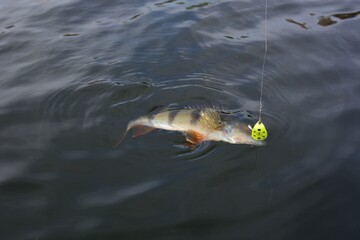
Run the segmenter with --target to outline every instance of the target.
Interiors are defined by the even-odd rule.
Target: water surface
[[[0,6],[0,142],[0,239],[24,239],[257,239],[360,239],[360,176],[359,151],[360,93],[359,72],[360,62],[359,1],[294,1],[270,0],[268,11],[268,39],[269,49],[265,74],[263,120],[267,125],[270,136],[267,146],[255,147],[217,142],[205,143],[193,151],[183,145],[184,137],[179,133],[159,131],[137,138],[127,137],[118,148],[113,148],[114,141],[124,130],[128,122],[156,107],[172,104],[195,105],[218,104],[234,111],[246,111],[258,118],[260,80],[264,45],[264,4],[256,1],[99,1],[3,0]]]

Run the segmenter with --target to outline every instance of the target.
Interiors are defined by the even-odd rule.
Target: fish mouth
[[[247,136],[246,141],[247,139],[247,144],[255,146],[262,146],[266,145],[266,141],[262,140],[257,140],[252,138],[252,136]]]
[[[266,141],[260,140],[254,140],[250,143],[248,144],[252,145],[257,146],[262,146],[266,145]]]
[[[266,145],[266,141],[262,140],[256,140],[251,137],[252,136],[246,136],[244,139],[243,137],[238,139],[236,138],[230,138],[228,139],[230,143],[235,144],[246,144],[256,146],[262,146]]]

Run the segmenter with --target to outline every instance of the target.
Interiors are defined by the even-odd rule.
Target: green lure
[[[268,134],[267,130],[266,129],[264,124],[263,124],[260,119],[254,126],[252,129],[252,138],[255,140],[265,140],[267,138]]]

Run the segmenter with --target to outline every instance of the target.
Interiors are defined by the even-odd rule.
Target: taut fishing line
[[[253,139],[258,140],[264,140],[267,138],[268,134],[264,124],[262,122],[262,112],[263,102],[262,104],[263,99],[263,95],[264,75],[268,48],[267,39],[267,16],[268,2],[269,1],[265,0],[265,6],[264,27],[264,52],[262,68],[261,79],[260,89],[259,118],[258,122],[256,123],[252,129],[252,135]]]

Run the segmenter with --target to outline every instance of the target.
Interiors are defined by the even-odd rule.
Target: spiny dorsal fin
[[[207,127],[211,129],[215,129],[216,130],[221,128],[221,121],[219,112],[213,109],[209,108],[206,108],[202,110],[200,114],[201,114],[201,118],[200,120],[202,125]]]

